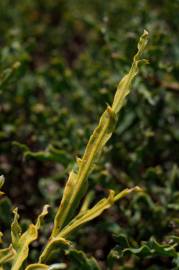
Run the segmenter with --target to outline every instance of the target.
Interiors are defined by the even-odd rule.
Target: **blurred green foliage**
[[[135,52],[137,39],[145,27],[151,33],[146,57],[151,64],[143,67],[134,85],[134,90],[126,106],[120,115],[116,131],[105,150],[103,157],[89,181],[90,186],[94,188],[96,201],[103,196],[106,188],[118,190],[136,185],[141,186],[146,192],[124,200],[86,227],[77,232],[73,237],[77,243],[76,247],[95,257],[103,269],[125,270],[130,269],[136,270],[141,269],[153,270],[178,269],[179,265],[178,245],[179,227],[179,124],[179,83],[178,79],[179,69],[179,0],[145,0],[141,1],[127,0],[98,0],[94,1],[78,0],[45,0],[8,0],[0,2],[0,155],[0,174],[6,175],[6,192],[12,202],[3,197],[0,203],[0,225],[7,239],[10,239],[6,230],[9,224],[11,203],[18,206],[24,219],[23,224],[25,228],[29,218],[33,219],[43,204],[48,203],[52,204],[51,215],[53,215],[62,195],[67,173],[74,163],[75,157],[81,155],[89,136],[106,104],[111,102],[118,81],[129,67],[132,56]],[[97,269],[94,259],[87,259],[84,267],[85,255],[81,252],[71,251],[63,260],[70,264],[68,269]],[[171,247],[176,251],[167,255],[161,252],[167,246]],[[51,223],[45,224],[44,233],[49,234]],[[121,235],[126,237],[128,244],[123,246]],[[151,245],[151,236],[155,239],[156,246]],[[45,240],[42,236],[40,250]],[[144,256],[142,249],[148,245]],[[33,252],[32,262],[36,256],[36,251]],[[81,256],[80,265],[77,260]],[[160,252],[155,252],[155,248]]]

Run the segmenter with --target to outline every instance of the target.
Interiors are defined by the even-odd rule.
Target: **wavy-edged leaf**
[[[13,226],[14,231],[12,235],[15,242],[16,255],[15,256],[13,260],[12,269],[13,270],[19,270],[21,267],[24,261],[27,257],[29,252],[29,246],[33,241],[37,239],[38,235],[38,231],[41,225],[43,218],[47,215],[48,211],[48,205],[45,205],[41,214],[38,216],[36,224],[30,224],[27,230],[19,237],[18,236],[19,229],[17,223]],[[16,213],[15,212],[16,220],[18,217]]]
[[[22,230],[20,226],[18,221],[19,219],[18,209],[16,207],[13,211],[14,215],[14,219],[11,225],[11,234],[12,244],[15,249],[18,247],[18,243],[22,233]]]
[[[74,249],[69,249],[67,252],[67,254],[70,259],[75,266],[76,264],[76,268],[74,269],[87,270],[100,270],[100,268],[97,262],[94,257],[87,257],[87,256],[83,251]]]
[[[51,161],[58,162],[66,166],[69,164],[70,160],[70,158],[68,154],[63,150],[57,149],[52,145],[50,145],[43,151],[32,152],[27,145],[14,141],[13,144],[14,145],[22,150],[25,158],[33,158],[40,161]]]
[[[138,67],[141,62],[146,62],[147,64],[147,61],[143,59],[141,60],[140,58],[147,44],[148,40],[148,33],[145,29],[144,32],[142,36],[140,38],[138,45],[138,51],[134,57],[133,60],[133,62],[128,74],[125,75],[119,83],[117,89],[112,106],[112,110],[117,114],[120,110],[124,103],[126,97],[129,93],[130,91],[130,87],[133,80],[137,74],[138,72]]]
[[[42,263],[47,262],[52,256],[53,258],[53,254],[56,253],[56,250],[60,251],[58,250],[61,249],[65,249],[69,247],[71,243],[65,239],[60,236],[55,236],[57,237],[52,237],[47,244],[44,250],[39,259],[39,262]]]
[[[176,252],[175,246],[176,248],[176,244],[171,245],[165,244],[160,244],[153,238],[151,238],[149,242],[145,244],[138,248],[127,248],[123,250],[123,255],[132,254],[139,256],[148,256],[152,255],[163,256],[172,257],[176,257],[177,253]]]
[[[0,265],[1,265],[8,262],[12,260],[16,253],[16,252],[11,244],[8,248],[0,249]]]
[[[108,256],[108,262],[110,266],[112,265],[115,260],[119,260],[121,258],[126,255],[134,255],[139,257],[142,258],[150,256],[156,256],[177,258],[178,254],[176,249],[177,245],[176,243],[172,244],[161,244],[156,241],[156,239],[152,237],[148,242],[144,242],[141,246],[135,247],[130,246],[125,235],[119,235],[118,237],[118,241],[119,243],[115,248],[111,250]],[[125,241],[122,240],[126,239],[125,240]]]

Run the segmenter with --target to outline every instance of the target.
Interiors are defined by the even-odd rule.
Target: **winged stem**
[[[119,83],[117,89],[111,108],[109,105],[103,113],[101,117],[98,125],[93,132],[86,147],[84,154],[82,159],[78,159],[78,168],[77,172],[72,170],[67,181],[61,202],[56,214],[54,221],[54,226],[48,243],[41,255],[40,261],[45,261],[47,256],[55,242],[57,242],[65,237],[72,231],[72,227],[78,223],[72,223],[79,218],[79,215],[73,219],[73,215],[77,208],[84,194],[85,188],[87,184],[87,179],[96,161],[99,157],[105,145],[110,138],[114,129],[117,118],[120,110],[124,104],[126,96],[129,94],[132,81],[137,74],[138,70],[139,63],[146,61],[147,60],[141,60],[140,58],[145,48],[148,41],[148,33],[145,29],[144,32],[140,38],[138,45],[138,50],[136,54],[133,59],[131,67],[129,71],[122,79]],[[103,209],[109,206],[109,203],[106,204],[105,198],[104,201],[98,203],[102,204],[100,209]],[[114,202],[121,197],[120,193],[113,198]],[[98,204],[91,209],[86,211],[95,211]],[[83,222],[78,220],[78,222]],[[95,212],[94,215],[95,218]]]

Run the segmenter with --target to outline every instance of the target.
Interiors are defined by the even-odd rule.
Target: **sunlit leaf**
[[[71,243],[64,238],[63,238],[59,235],[60,236],[53,237],[51,238],[45,247],[45,248],[39,259],[39,262],[42,263],[47,262],[52,256],[53,258],[53,253],[55,253],[57,249],[58,253],[59,253],[60,248],[62,250],[69,247]]]
[[[10,261],[13,259],[16,253],[16,252],[12,246],[11,244],[8,248],[0,249],[0,265],[1,265]]]
[[[48,211],[48,205],[44,206],[42,213],[38,216],[36,224],[30,224],[28,228],[20,237],[21,238],[18,237],[19,227],[17,223],[17,217],[18,219],[17,212],[15,212],[15,219],[13,227],[12,227],[14,231],[13,231],[12,235],[15,242],[15,248],[17,253],[13,259],[12,270],[19,270],[21,267],[24,261],[27,257],[29,252],[29,246],[33,241],[37,239],[38,235],[38,231],[40,228],[43,218],[47,215]]]
[[[19,219],[18,209],[16,207],[13,211],[14,215],[14,219],[11,225],[11,235],[13,247],[16,248],[14,249],[18,248],[18,243],[22,233],[22,230],[20,226],[18,221]]]

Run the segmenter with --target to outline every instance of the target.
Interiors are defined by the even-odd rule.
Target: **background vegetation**
[[[112,188],[118,191],[137,184],[145,190],[146,194],[136,194],[121,201],[87,226],[82,227],[73,237],[77,248],[96,258],[102,269],[147,269],[153,270],[178,269],[179,265],[178,245],[179,239],[179,166],[179,125],[177,121],[179,114],[179,84],[178,80],[179,68],[179,0],[140,1],[128,0],[98,0],[92,1],[66,0],[25,0],[13,1],[0,1],[0,146],[0,173],[6,176],[6,193],[10,199],[4,197],[0,202],[0,226],[7,240],[10,236],[8,231],[12,217],[11,211],[12,205],[19,207],[25,229],[30,219],[34,220],[44,203],[52,204],[49,217],[44,226],[43,234],[37,247],[36,241],[32,246],[32,262],[36,257],[36,250],[40,250],[52,226],[50,222],[61,197],[68,172],[72,168],[76,156],[81,155],[91,132],[95,126],[101,113],[112,100],[118,81],[128,69],[136,49],[137,40],[145,27],[150,32],[150,40],[145,57],[150,60],[150,65],[143,66],[136,80],[127,104],[120,115],[116,131],[106,148],[103,157],[90,178],[89,185],[95,192],[94,201],[98,201],[105,193],[106,189]],[[68,264],[67,269],[88,269],[86,263],[75,261],[73,253],[70,258],[65,256],[62,261]]]

